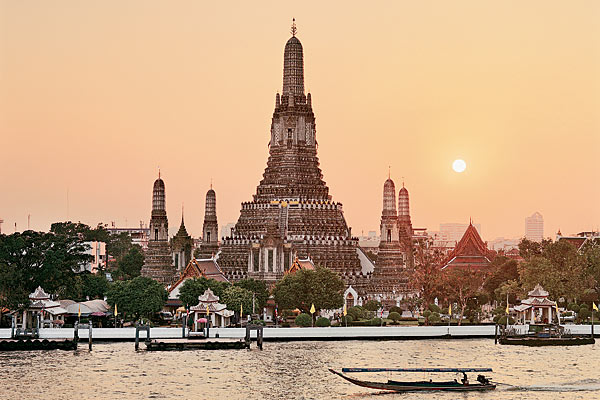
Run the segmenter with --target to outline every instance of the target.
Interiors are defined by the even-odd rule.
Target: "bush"
[[[306,327],[311,326],[311,320],[312,322],[311,316],[305,313],[301,313],[296,317],[295,322],[296,325],[302,327]]]
[[[585,309],[582,305],[578,314],[578,318],[583,321],[587,320],[592,314],[590,310],[586,307]]]
[[[433,304],[429,304],[428,308],[431,312],[439,314],[441,313],[441,309],[437,305],[432,303]]]
[[[348,316],[342,317],[341,321],[341,325],[343,325],[345,326],[346,324],[351,325],[354,319],[353,318],[351,315],[346,315]]]
[[[395,323],[401,319],[401,315],[397,312],[390,312],[388,316],[388,318],[394,321],[394,323]]]
[[[579,310],[579,306],[575,303],[569,303],[567,307],[567,309],[572,311],[577,312]]]
[[[389,310],[390,313],[396,312],[397,313],[401,315],[402,315],[403,311],[401,307],[396,306],[392,306]]]
[[[364,310],[365,309],[369,311],[376,311],[381,307],[381,303],[375,300],[368,300],[364,306]]]
[[[367,325],[370,326],[378,326],[382,325],[382,321],[381,318],[376,318],[378,317],[374,318],[373,318],[367,321]]]
[[[431,323],[436,323],[441,321],[441,319],[440,314],[436,312],[433,312],[429,315],[428,320]]]
[[[349,308],[348,307],[347,314],[353,318],[353,320],[358,320],[364,317],[365,312],[362,307],[358,306],[354,306]]]
[[[317,318],[315,325],[318,327],[329,327],[331,324],[329,319],[324,317],[321,317]]]
[[[500,325],[506,325],[506,322],[507,316],[505,315],[501,316],[497,316],[499,317],[496,319],[495,318],[495,322]],[[515,323],[515,320],[511,317],[509,317],[509,325],[511,325]]]

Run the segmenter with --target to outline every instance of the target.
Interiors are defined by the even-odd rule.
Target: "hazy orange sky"
[[[322,2],[78,1],[0,1],[0,218],[4,218],[3,233],[26,229],[29,213],[32,229],[47,230],[52,222],[66,219],[69,194],[68,219],[91,224],[114,221],[119,226],[149,222],[152,185],[160,166],[166,185],[171,234],[177,231],[184,202],[186,226],[193,237],[201,234],[205,194],[213,179],[220,225],[237,220],[241,202],[251,200],[267,163],[270,122],[277,91],[281,91],[284,48],[292,17],[297,18],[298,36],[304,47],[306,88],[312,93],[321,166],[334,200],[344,203],[345,216],[354,234],[378,229],[382,203],[382,188],[389,166],[398,188],[403,176],[410,194],[413,225],[437,230],[440,222],[468,222],[469,217],[481,224],[484,239],[523,236],[525,217],[538,210],[545,218],[545,236],[600,228],[600,1],[477,1]],[[468,162],[463,174],[452,172],[451,162],[458,157]]]

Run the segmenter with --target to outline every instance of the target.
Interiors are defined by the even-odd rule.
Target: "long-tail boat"
[[[426,391],[456,391],[460,392],[469,391],[481,391],[494,390],[497,386],[483,375],[479,374],[477,378],[477,383],[469,383],[466,372],[492,372],[492,368],[343,368],[341,373],[330,368],[329,371],[356,385],[373,389],[394,391],[399,392]],[[459,383],[456,379],[449,381],[403,381],[389,380],[386,382],[379,382],[365,381],[349,377],[343,373],[355,373],[357,372],[413,372],[436,373],[462,373],[463,377]]]

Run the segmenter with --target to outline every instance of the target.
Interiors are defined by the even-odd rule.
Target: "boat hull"
[[[454,384],[451,382],[444,382],[440,383],[432,382],[404,382],[388,381],[388,383],[364,381],[352,378],[345,375],[332,369],[328,369],[333,373],[356,385],[373,389],[401,392],[430,391],[451,391],[456,392],[479,391],[495,390],[496,385],[492,384],[469,384],[465,385],[459,384]]]
[[[539,346],[565,346],[586,345],[595,343],[595,339],[591,337],[558,338],[522,337],[506,337],[502,338],[499,338],[499,343],[505,345],[518,345],[538,347]]]

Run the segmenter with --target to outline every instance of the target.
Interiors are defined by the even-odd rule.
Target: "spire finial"
[[[391,166],[388,166],[388,179],[391,179]]]
[[[405,186],[404,177],[402,177],[402,185],[404,189]]]
[[[293,21],[291,29],[292,36],[295,37],[295,36],[297,32],[297,30],[295,22],[295,18],[293,18]]]
[[[211,189],[212,191],[213,187],[213,181],[211,176],[210,190]]]
[[[160,171],[160,165],[158,168],[158,178],[160,179],[161,172]]]

